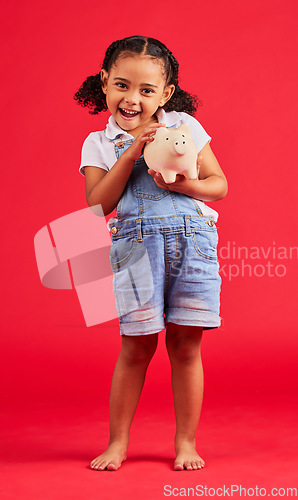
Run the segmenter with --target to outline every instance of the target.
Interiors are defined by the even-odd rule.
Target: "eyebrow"
[[[130,83],[130,81],[124,78],[119,77],[116,77],[115,76],[114,81],[118,80],[126,83]],[[151,83],[142,83],[141,86],[149,86],[151,87],[158,88],[157,86]]]

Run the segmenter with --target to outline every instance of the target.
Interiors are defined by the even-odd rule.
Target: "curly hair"
[[[111,68],[116,62],[119,56],[124,53],[132,53],[146,55],[162,60],[166,79],[166,85],[174,84],[175,90],[171,98],[162,108],[166,111],[182,111],[194,116],[199,103],[197,97],[181,89],[178,84],[179,68],[179,64],[171,51],[161,42],[153,38],[138,36],[132,36],[123,39],[114,41],[106,51],[102,66],[103,69],[109,72]],[[74,98],[79,105],[90,108],[89,114],[98,114],[99,112],[107,110],[106,97],[102,90],[102,84],[100,72],[92,76],[88,76],[74,96]]]

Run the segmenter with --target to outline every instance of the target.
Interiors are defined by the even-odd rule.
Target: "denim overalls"
[[[112,240],[110,259],[113,272],[113,288],[116,299],[116,307],[120,324],[120,333],[127,335],[138,335],[155,333],[164,329],[167,322],[184,325],[201,326],[205,329],[220,327],[219,304],[221,281],[217,256],[218,235],[216,226],[212,218],[203,215],[199,207],[189,196],[158,187],[151,175],[147,173],[148,168],[142,155],[135,163],[131,174],[117,207],[118,222],[112,222],[110,229]],[[132,144],[133,139],[122,142],[119,134],[114,141],[115,161]]]

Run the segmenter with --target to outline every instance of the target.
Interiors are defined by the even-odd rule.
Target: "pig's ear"
[[[165,127],[161,127],[157,129],[156,132],[155,136],[157,137],[161,137],[162,138],[166,136],[169,132],[167,128]]]
[[[191,131],[189,126],[187,124],[183,124],[179,126],[176,130],[178,130],[183,133],[184,133],[189,136],[192,137]]]

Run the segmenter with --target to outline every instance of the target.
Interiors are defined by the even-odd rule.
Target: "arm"
[[[86,196],[87,202],[90,207],[96,205],[101,205],[104,215],[111,213],[117,205],[121,197],[133,168],[135,161],[141,156],[143,148],[146,142],[152,141],[157,128],[165,125],[158,123],[154,123],[145,128],[134,141],[120,157],[108,172],[98,167],[85,166],[85,178]]]
[[[87,202],[90,207],[96,205],[101,205],[104,215],[108,215],[116,206],[121,197],[122,193],[124,189],[133,167],[134,161],[126,157],[124,152],[114,165],[112,169],[109,171],[96,167],[90,166],[85,166],[85,176],[86,198]]]
[[[209,143],[207,143],[198,154],[198,179],[190,180],[181,175],[177,175],[175,183],[166,184],[163,180],[162,175],[151,170],[149,170],[150,175],[152,175],[157,185],[162,188],[167,189],[185,194],[193,198],[205,201],[212,201],[221,199],[226,196],[228,189],[227,180],[211,148]],[[202,158],[200,162],[200,157]]]

